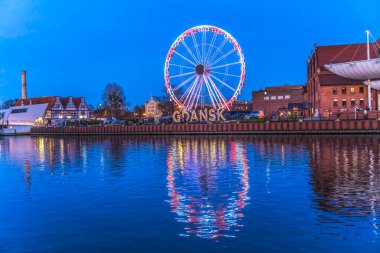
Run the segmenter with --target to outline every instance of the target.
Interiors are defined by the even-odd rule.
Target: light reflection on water
[[[248,198],[249,181],[248,174],[249,168],[247,162],[247,152],[244,145],[241,142],[233,140],[228,145],[224,139],[214,140],[204,140],[195,138],[193,139],[174,139],[168,151],[167,165],[168,169],[168,189],[170,198],[169,202],[172,208],[172,212],[176,213],[178,217],[178,221],[185,224],[186,235],[193,234],[203,238],[232,237],[238,230],[240,220],[244,217],[243,212],[244,207],[248,204]]]
[[[96,251],[120,250],[165,252],[175,250],[191,249],[201,251],[230,251],[259,250],[268,252],[286,249],[293,252],[302,251],[311,247],[317,251],[332,252],[336,250],[376,252],[380,245],[379,233],[380,223],[380,136],[297,136],[163,137],[156,136],[138,137],[109,136],[105,137],[0,137],[0,189],[2,196],[0,203],[0,252],[24,252],[26,248],[49,253],[58,246],[64,251],[75,251],[77,246]],[[73,241],[69,246],[65,241]]]

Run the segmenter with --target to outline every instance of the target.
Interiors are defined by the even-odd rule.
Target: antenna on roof
[[[367,60],[370,60],[370,51],[369,40],[370,30],[369,29],[365,30],[365,31],[367,38]]]

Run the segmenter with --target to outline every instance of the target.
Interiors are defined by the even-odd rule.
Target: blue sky
[[[114,81],[123,87],[128,101],[133,105],[142,103],[149,99],[149,95],[160,95],[164,85],[163,70],[166,54],[174,39],[188,28],[202,24],[215,25],[228,31],[237,39],[245,54],[247,70],[246,84],[239,99],[250,99],[251,91],[269,86],[285,84],[303,84],[306,78],[306,61],[315,42],[320,45],[339,44],[349,44],[362,34],[361,41],[365,41],[364,30],[369,27],[376,38],[380,38],[380,1],[285,1],[213,0],[203,1],[101,0],[0,0],[0,100],[21,97],[20,70],[28,70],[28,96],[85,96],[88,102],[94,105],[100,103],[100,96],[105,85]]]

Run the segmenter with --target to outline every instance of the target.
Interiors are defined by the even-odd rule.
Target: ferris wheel
[[[170,48],[166,58],[164,72],[165,84],[167,91],[176,104],[182,108],[188,110],[209,107],[216,109],[225,109],[229,110],[233,101],[236,100],[244,84],[245,74],[245,62],[243,53],[240,46],[234,37],[222,29],[214,26],[206,25],[202,25],[188,29],[177,38]]]

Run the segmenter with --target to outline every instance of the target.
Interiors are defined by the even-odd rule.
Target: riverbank
[[[297,122],[290,122],[236,123],[191,124],[155,125],[123,126],[112,126],[56,127],[38,127],[32,128],[31,134],[34,135],[191,135],[246,134],[380,134],[380,121],[376,120],[359,120],[357,121],[319,121]]]

